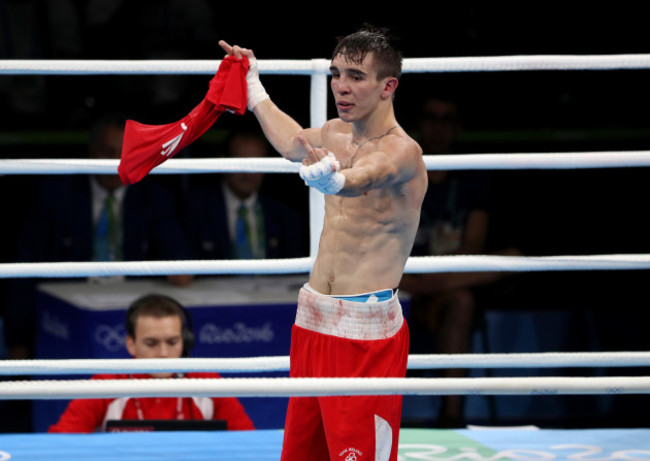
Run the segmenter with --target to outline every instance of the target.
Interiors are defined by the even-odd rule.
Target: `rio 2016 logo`
[[[460,448],[451,453],[447,447],[437,445],[417,443],[399,444],[398,461],[418,460],[423,461],[504,461],[508,460],[537,461],[560,459],[592,461],[605,461],[622,460],[635,461],[650,460],[650,450],[629,449],[619,450],[606,454],[603,449],[597,446],[573,444],[556,445],[549,447],[549,451],[525,449],[507,449],[488,455],[481,453],[475,448]],[[572,451],[567,454],[567,450]]]

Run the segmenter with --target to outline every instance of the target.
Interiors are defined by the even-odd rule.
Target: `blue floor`
[[[595,461],[622,460],[650,460],[650,429],[546,430],[501,429],[497,430],[467,430],[402,429],[400,436],[399,461],[418,460],[457,461],[461,460],[482,461],[515,460],[529,461],[544,460],[591,460]],[[81,435],[57,434],[0,434],[0,460],[29,460],[78,459],[134,461],[139,460],[213,460],[234,461],[239,460],[272,461],[279,460],[283,434],[281,430],[260,430],[241,432],[200,432],[95,434]]]

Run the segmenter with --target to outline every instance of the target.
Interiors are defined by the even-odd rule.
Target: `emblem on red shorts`
[[[362,452],[360,450],[353,448],[346,448],[339,453],[339,457],[346,457],[342,460],[345,461],[360,461],[360,457],[362,456]]]

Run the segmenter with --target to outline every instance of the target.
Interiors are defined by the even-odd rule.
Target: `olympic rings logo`
[[[608,394],[622,394],[624,389],[621,387],[609,387],[605,389],[605,393]]]
[[[556,389],[535,389],[530,392],[531,395],[555,395],[559,394],[558,390]]]
[[[111,352],[116,352],[122,350],[125,346],[126,331],[123,325],[117,325],[113,327],[104,324],[99,326],[95,329],[94,336],[95,341],[102,345],[107,350]]]

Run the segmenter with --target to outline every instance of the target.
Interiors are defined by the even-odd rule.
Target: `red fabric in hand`
[[[240,59],[227,55],[222,61],[216,74],[210,82],[206,97],[188,115],[176,122],[163,125],[147,125],[129,119],[126,124],[118,173],[124,185],[133,184],[141,180],[153,169],[193,142],[206,132],[223,112],[227,111],[242,116],[246,110],[247,89],[246,76],[249,66],[248,60],[245,56]]]

